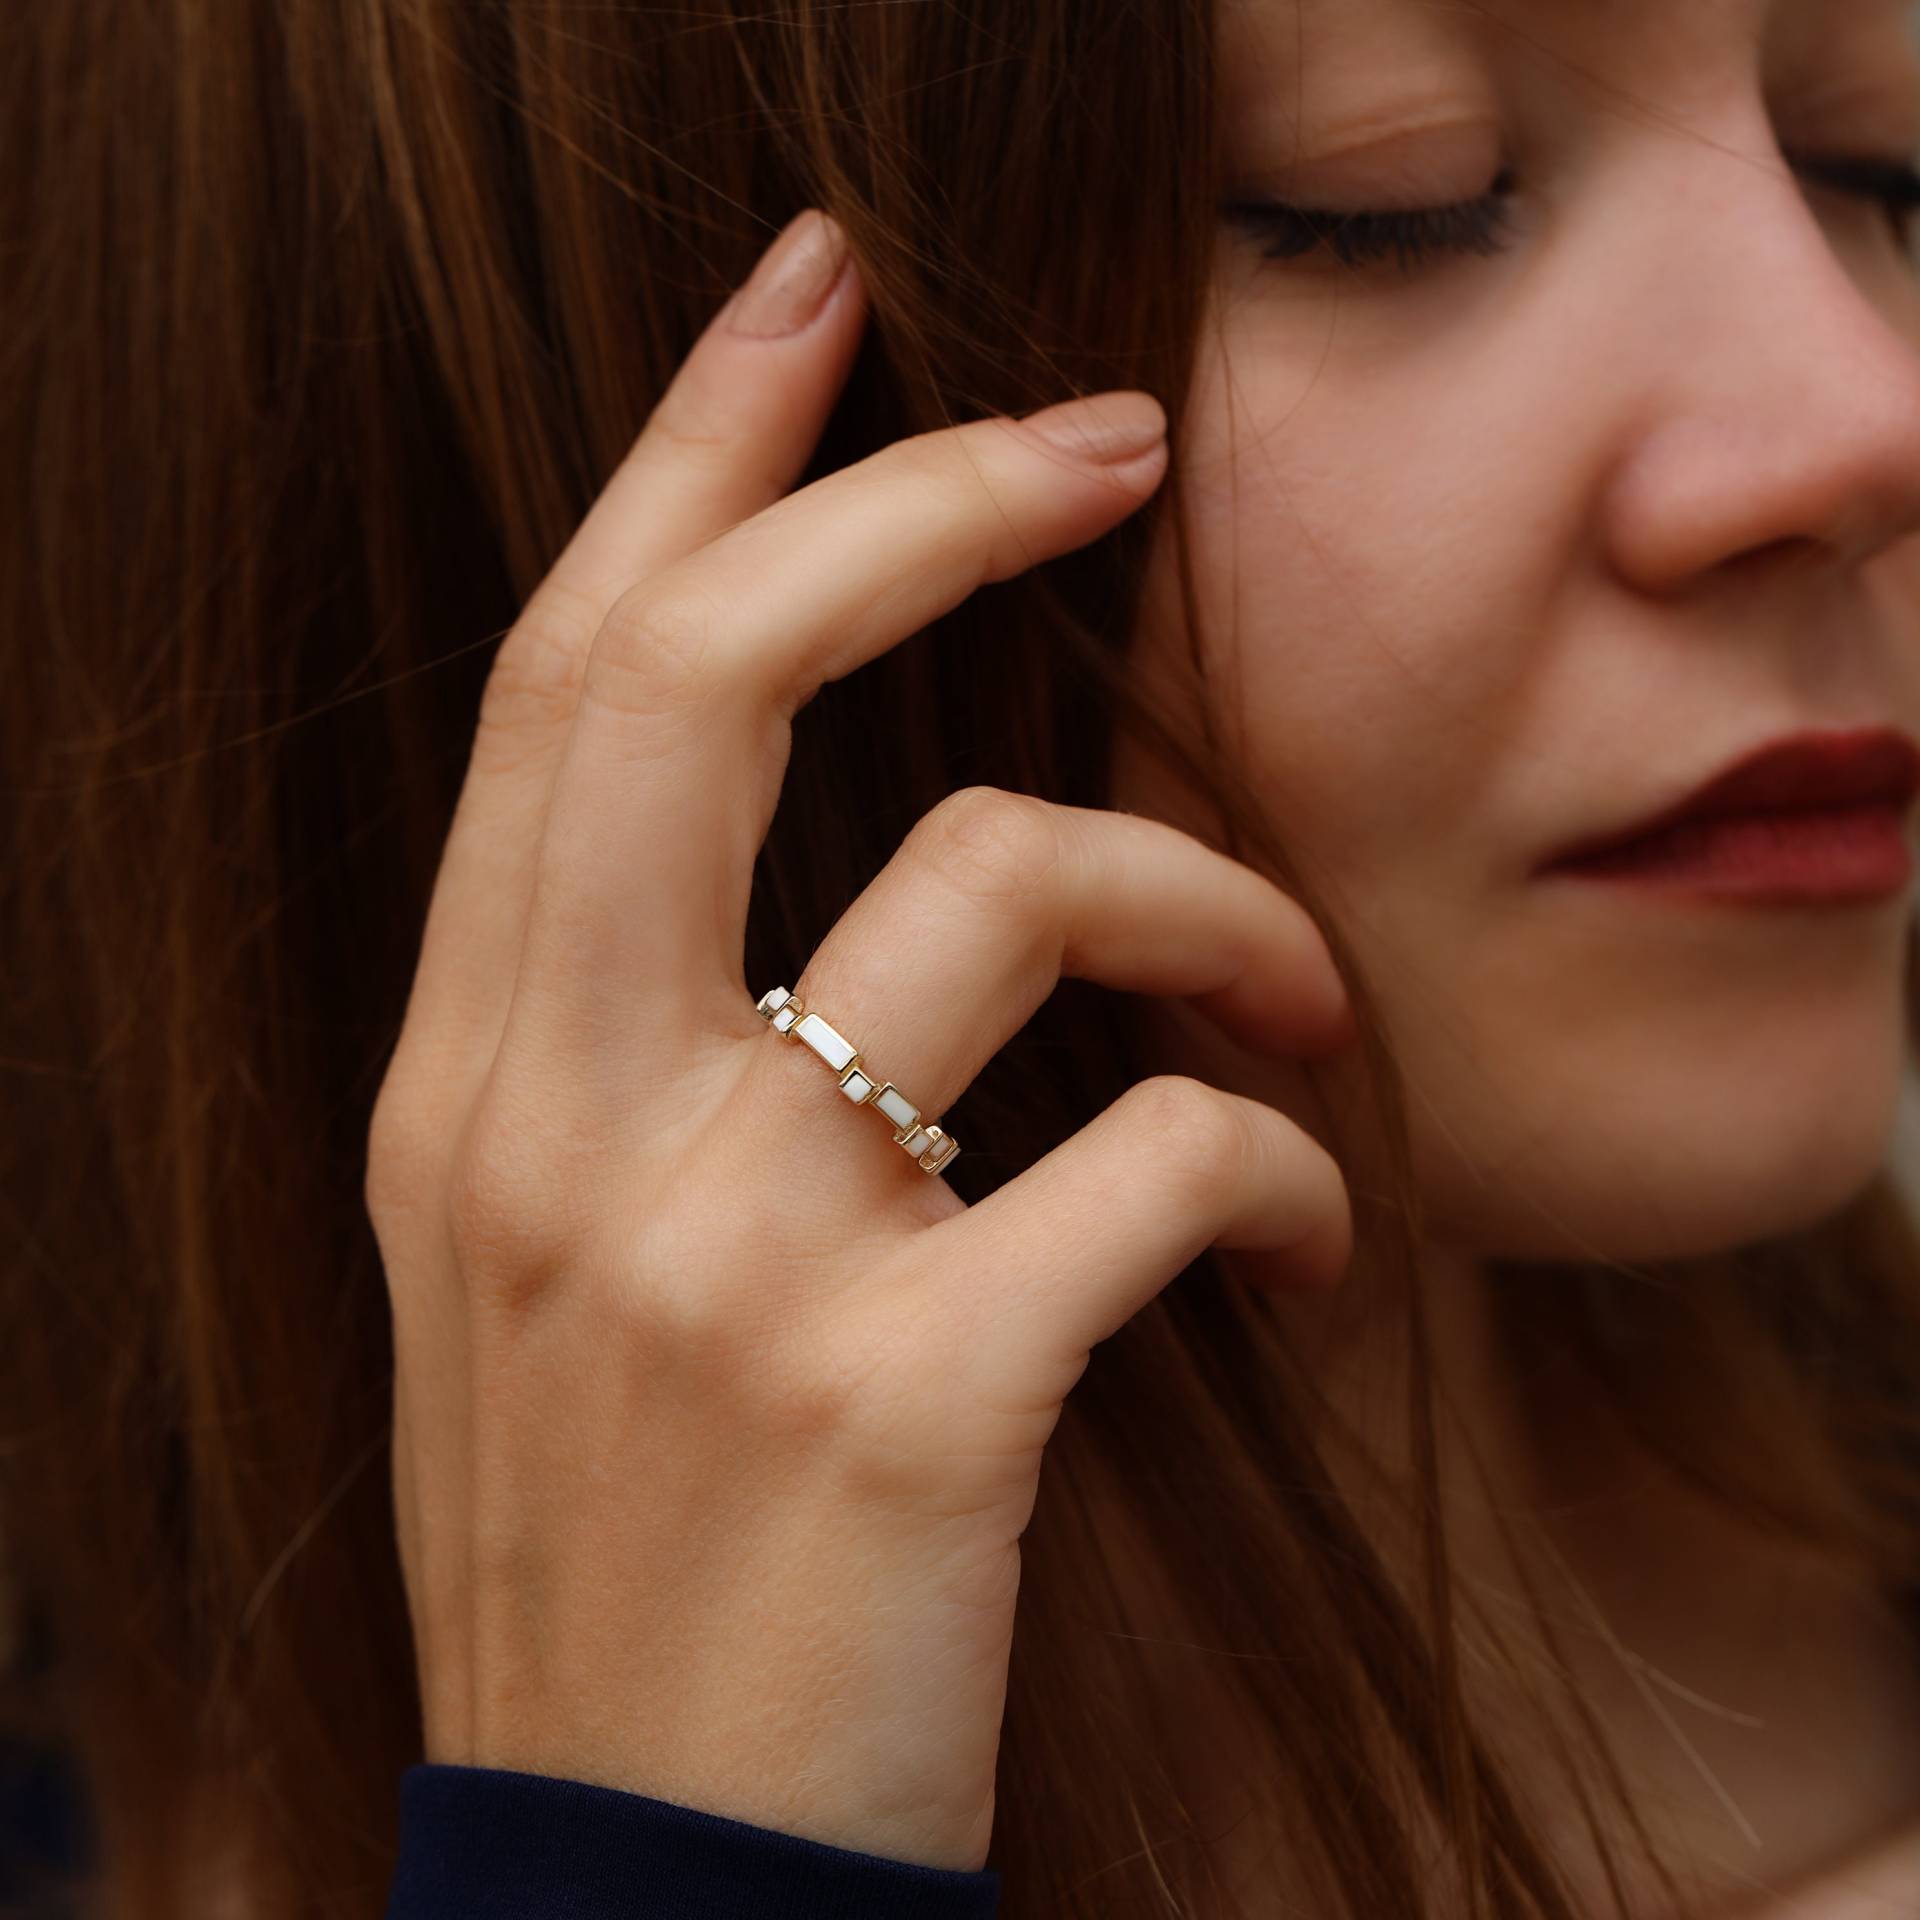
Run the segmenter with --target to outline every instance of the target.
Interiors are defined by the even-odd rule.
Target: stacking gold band
[[[941,1174],[958,1155],[959,1143],[936,1124],[921,1125],[919,1111],[890,1081],[877,1083],[866,1070],[858,1049],[818,1014],[807,1012],[799,998],[782,986],[770,990],[757,1001],[757,1010],[777,1035],[806,1043],[836,1074],[840,1090],[857,1104],[874,1106],[892,1123],[894,1140],[929,1174]]]

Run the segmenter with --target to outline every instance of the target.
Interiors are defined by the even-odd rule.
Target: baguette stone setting
[[[783,985],[771,989],[756,1002],[756,1010],[774,1032],[787,1039],[802,1041],[835,1072],[840,1090],[854,1103],[875,1106],[891,1122],[895,1143],[911,1154],[922,1171],[937,1175],[950,1165],[960,1150],[958,1142],[937,1125],[920,1123],[920,1110],[889,1081],[879,1082],[868,1072],[856,1046],[818,1014],[807,1011],[799,998]]]
[[[857,1048],[817,1013],[807,1012],[802,1015],[792,1028],[793,1036],[811,1047],[838,1075],[856,1056]]]

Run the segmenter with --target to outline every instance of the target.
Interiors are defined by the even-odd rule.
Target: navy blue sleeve
[[[385,1920],[859,1920],[992,1920],[998,1905],[1000,1873],[940,1869],[858,1852],[601,1785],[507,1770],[419,1763],[401,1776],[398,1860]]]

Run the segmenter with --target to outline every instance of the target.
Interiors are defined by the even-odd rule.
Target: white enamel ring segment
[[[877,1083],[865,1069],[857,1048],[818,1014],[807,1012],[799,998],[780,985],[761,997],[756,1009],[777,1035],[806,1044],[836,1073],[840,1089],[852,1102],[877,1108],[892,1124],[894,1142],[915,1158],[917,1164],[929,1174],[943,1173],[960,1151],[957,1141],[936,1124],[921,1125],[919,1110],[890,1082]]]

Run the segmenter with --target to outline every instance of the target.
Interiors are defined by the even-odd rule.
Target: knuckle
[[[823,1322],[787,1328],[784,1338],[759,1344],[755,1355],[762,1417],[789,1444],[803,1446],[850,1432],[860,1425],[860,1411],[874,1373],[884,1360],[883,1350],[869,1342],[856,1342]]]
[[[1019,469],[1008,468],[1004,442],[993,420],[971,422],[929,435],[923,455],[928,484],[943,492],[951,516],[973,527],[982,543],[981,562],[983,580],[989,576],[988,558],[992,544],[1003,534],[1008,516],[1025,513],[1022,490],[1017,483]]]
[[[975,540],[985,534],[984,521],[998,522],[1003,509],[998,501],[977,439],[968,426],[935,429],[900,439],[832,477],[854,495],[865,492],[910,498],[930,536],[951,540],[956,534]]]
[[[378,1231],[418,1204],[423,1192],[430,1190],[439,1126],[409,1084],[390,1068],[375,1097],[366,1134],[362,1197],[367,1215]]]
[[[650,466],[663,454],[677,466],[724,473],[734,469],[751,440],[750,423],[734,396],[703,386],[696,390],[684,381],[673,382],[649,416],[644,429],[627,456],[628,462]]]
[[[965,464],[962,454],[963,426],[947,426],[924,430],[899,438],[847,472],[856,472],[864,465],[875,482],[891,485],[902,478],[951,485],[957,480]]]
[[[699,1245],[693,1233],[652,1221],[624,1241],[606,1263],[602,1297],[610,1306],[624,1363],[652,1389],[699,1402],[717,1414],[724,1411],[729,1429],[800,1445],[839,1431],[858,1385],[853,1373],[824,1350],[818,1302],[801,1300],[788,1289],[765,1282],[764,1269],[728,1250]]]
[[[1249,1125],[1239,1102],[1194,1077],[1167,1073],[1138,1082],[1125,1097],[1138,1111],[1135,1116],[1163,1175],[1189,1204],[1213,1204],[1233,1188],[1249,1145]]]
[[[629,1348],[662,1375],[710,1378],[723,1385],[747,1363],[763,1360],[777,1345],[777,1287],[750,1284],[760,1267],[737,1232],[715,1231],[711,1212],[674,1189],[699,1188],[700,1182],[683,1174],[665,1186],[656,1201],[637,1208],[627,1229],[617,1236],[607,1260],[611,1293]]]
[[[575,704],[586,651],[578,635],[593,630],[572,614],[561,591],[550,586],[542,588],[498,647],[483,689],[476,732],[483,752],[512,757],[522,750],[516,743],[535,743],[569,720]]]
[[[710,691],[719,675],[715,636],[721,627],[714,608],[684,584],[667,591],[647,582],[624,591],[608,611],[591,648],[580,698],[630,717],[653,718],[681,714]]]
[[[769,1412],[782,1442],[797,1453],[831,1443],[846,1489],[863,1503],[918,1498],[941,1477],[930,1465],[952,1441],[957,1419],[950,1365],[931,1350],[922,1313],[912,1326],[888,1316],[842,1316],[823,1326],[814,1340],[790,1346],[772,1384]]]
[[[685,1270],[667,1271],[612,1262],[598,1295],[600,1310],[597,1337],[644,1393],[698,1401],[717,1412],[731,1404],[735,1412],[744,1414],[752,1398],[742,1392],[743,1368],[761,1363],[761,1356],[744,1354],[728,1323]]]
[[[487,1095],[477,1104],[450,1158],[442,1183],[442,1214],[461,1268],[509,1302],[524,1302],[549,1291],[557,1275],[580,1260],[582,1234],[565,1172],[504,1109],[499,1099]]]
[[[1059,824],[1050,805],[1036,797],[983,785],[962,789],[944,798],[917,824],[913,851],[950,885],[975,898],[1016,901],[1029,898],[1051,882],[1061,858]]]

